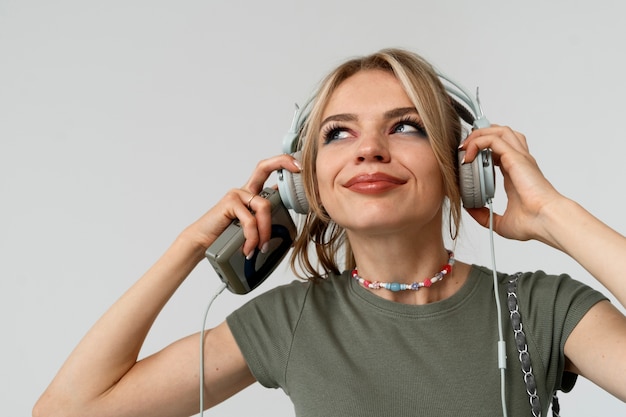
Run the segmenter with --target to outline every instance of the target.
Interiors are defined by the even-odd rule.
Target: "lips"
[[[374,173],[370,174],[360,174],[353,177],[344,184],[344,187],[356,192],[365,193],[377,193],[390,190],[406,183],[406,180],[382,173]]]

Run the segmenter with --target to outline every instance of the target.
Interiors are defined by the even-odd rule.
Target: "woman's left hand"
[[[597,219],[576,203],[560,194],[542,174],[534,158],[530,155],[524,135],[507,127],[494,125],[488,128],[479,129],[471,133],[461,148],[466,150],[465,161],[470,163],[481,149],[490,148],[493,152],[494,165],[499,166],[504,178],[504,186],[507,197],[507,205],[503,214],[494,214],[494,229],[500,236],[520,240],[537,239],[567,253],[588,271],[626,307],[626,282],[623,278],[623,272],[626,267],[626,238]],[[626,387],[624,346],[626,342],[626,317],[607,301],[597,304],[589,310],[576,326],[565,343],[566,369],[584,376],[622,400],[626,401]],[[467,209],[468,213],[482,225],[487,227],[489,222],[489,209],[483,208]]]
[[[626,306],[626,282],[623,278],[623,272],[626,268],[626,238],[599,220],[577,203],[559,193],[543,175],[536,162],[529,152],[525,136],[508,127],[493,125],[490,127],[476,130],[469,135],[461,148],[466,151],[465,162],[471,162],[481,149],[491,149],[495,166],[499,166],[504,178],[504,184],[507,200],[506,210],[502,214],[493,213],[493,231],[506,238],[520,240],[538,240],[569,255],[588,271]],[[468,213],[480,224],[485,227],[489,227],[489,208],[466,209]]]
[[[460,149],[465,150],[465,162],[470,163],[481,149],[491,148],[495,166],[499,166],[504,178],[504,186],[507,197],[507,206],[505,212],[501,214],[494,214],[494,231],[503,237],[520,240],[537,239],[549,244],[554,244],[546,240],[550,236],[541,220],[541,214],[550,204],[563,198],[544,176],[533,157],[529,152],[525,136],[505,126],[494,125],[473,131],[463,143]],[[489,227],[489,209],[485,207],[466,210],[482,226]]]

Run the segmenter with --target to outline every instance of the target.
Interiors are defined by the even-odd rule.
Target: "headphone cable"
[[[199,390],[200,398],[199,396],[200,417],[204,416],[203,415],[204,407],[204,351],[205,329],[207,319],[209,311],[212,305],[215,300],[224,290],[227,286],[223,281],[209,301],[204,314],[202,324],[200,335],[200,369],[199,376],[200,380],[199,385]]]
[[[498,365],[500,372],[501,397],[503,417],[507,417],[508,416],[506,404],[506,394],[505,390],[506,386],[506,380],[505,376],[506,366],[506,343],[504,340],[503,334],[502,311],[500,297],[498,293],[498,280],[496,266],[493,221],[493,209],[492,200],[488,198],[489,216],[490,252],[491,253],[492,269],[494,292],[494,296],[496,304],[498,328],[498,341],[497,345],[498,359]]]

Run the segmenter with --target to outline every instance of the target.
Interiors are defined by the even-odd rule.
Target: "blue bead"
[[[396,282],[392,282],[394,283],[391,283],[389,289],[394,292],[400,291],[401,289],[401,284]]]

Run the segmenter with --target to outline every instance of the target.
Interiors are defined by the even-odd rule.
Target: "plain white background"
[[[626,84],[624,5],[623,1],[530,1],[520,2],[441,0],[426,2],[395,0],[376,2],[326,0],[310,1],[77,1],[0,1],[0,319],[2,323],[0,398],[4,416],[25,416],[77,342],[99,316],[153,263],[180,231],[215,203],[228,189],[242,185],[258,160],[281,152],[282,136],[289,126],[295,101],[302,103],[324,74],[344,59],[393,45],[413,49],[471,89],[480,86],[483,108],[492,122],[510,125],[524,133],[545,174],[560,191],[577,201],[624,234],[624,127]],[[206,261],[196,269],[165,309],[148,337],[143,354],[154,352],[179,337],[200,330],[203,309],[219,281]],[[553,273],[566,272],[598,289],[603,289],[567,256],[534,242],[513,242],[497,239],[498,269],[509,271],[543,269]],[[294,415],[288,399],[281,391],[264,389],[256,384],[205,415]],[[626,405],[581,379],[573,393],[561,396],[563,416],[624,415]],[[467,220],[456,253],[462,260],[488,265],[488,234]],[[225,293],[217,301],[208,319],[212,326],[249,298]],[[267,289],[292,279],[283,265],[262,288]],[[506,202],[501,186],[494,202],[499,210]]]

